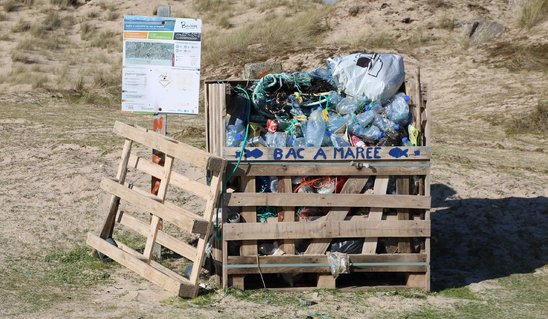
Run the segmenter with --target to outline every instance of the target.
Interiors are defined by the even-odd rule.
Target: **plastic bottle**
[[[405,146],[414,146],[410,140],[409,142],[409,139],[407,137],[403,137],[402,140],[402,144]]]
[[[327,125],[327,129],[332,132],[337,132],[342,128],[343,128],[345,124],[348,120],[350,116],[351,115],[339,116],[341,115],[331,113],[328,118]]]
[[[274,147],[281,148],[286,147],[287,143],[287,133],[285,132],[266,132],[265,137],[266,143],[268,147]]]
[[[325,134],[326,126],[322,113],[322,109],[318,108],[311,113],[309,117],[306,125],[305,134],[305,139],[306,147],[320,147],[322,143]]]
[[[376,126],[372,125],[366,128],[361,127],[359,130],[355,131],[355,134],[369,141],[376,141],[383,137],[384,137],[385,134]]]
[[[330,106],[332,105],[334,106],[338,104],[342,99],[342,97],[337,93],[339,92],[334,91],[330,91],[328,97],[330,102]]]
[[[384,132],[387,137],[393,138],[397,137],[399,128],[399,125],[379,114],[376,114],[373,124],[379,128],[380,130]]]
[[[371,124],[373,121],[375,117],[375,113],[376,114],[374,110],[370,110],[359,114],[356,117],[357,122],[362,126],[365,127]]]
[[[342,136],[335,134],[331,134],[330,137],[332,143],[334,147],[346,147],[351,146],[347,139]]]
[[[383,108],[382,104],[380,100],[375,100],[377,101],[372,101],[368,104],[365,107],[365,111],[372,111],[375,113],[382,113],[383,109]]]
[[[228,125],[226,131],[226,140],[225,142],[227,147],[238,147],[242,144],[245,133],[245,128],[242,121],[240,119],[236,119],[236,123],[232,125]]]
[[[399,92],[401,93],[396,94],[390,103],[386,107],[385,112],[388,119],[395,123],[400,124],[406,124],[409,118],[409,105],[408,107],[409,96],[405,95],[406,94]]]
[[[355,113],[359,105],[359,101],[357,99],[350,97],[345,97],[336,105],[336,109],[338,113],[345,115],[346,114],[351,114]]]

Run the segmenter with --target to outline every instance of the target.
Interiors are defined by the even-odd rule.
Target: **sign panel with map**
[[[198,114],[200,73],[201,37],[201,20],[164,17],[124,16],[123,45],[122,104],[122,111],[158,113]]]

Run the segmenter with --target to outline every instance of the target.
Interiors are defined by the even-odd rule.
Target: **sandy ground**
[[[104,270],[109,279],[94,279],[97,274],[94,270],[78,272],[76,284],[56,279],[61,267],[47,260],[48,256],[84,245],[86,232],[96,230],[103,219],[108,198],[98,187],[101,177],[114,175],[123,141],[110,133],[115,120],[151,127],[151,117],[122,114],[117,108],[68,103],[45,92],[17,92],[8,88],[0,96],[0,221],[0,317],[38,318],[305,318],[309,317],[355,318],[444,316],[470,309],[484,309],[477,317],[519,317],[544,318],[548,312],[546,289],[548,253],[548,165],[546,135],[523,134],[509,135],[505,133],[505,120],[528,111],[548,92],[546,66],[513,71],[495,66],[489,44],[472,47],[463,44],[457,31],[452,32],[453,40],[443,31],[425,29],[434,37],[448,37],[445,43],[424,44],[407,58],[421,64],[422,80],[432,85],[432,205],[432,282],[434,293],[397,294],[390,290],[364,293],[323,291],[282,294],[262,291],[249,293],[214,291],[194,301],[176,300],[163,290],[121,267],[113,266]],[[385,7],[381,2],[369,1],[361,8],[368,11],[367,25],[374,26],[391,16],[404,14],[417,21],[427,12],[425,2],[418,5],[387,0]],[[171,117],[169,132],[179,139],[200,146],[203,142],[203,116],[191,118]],[[447,12],[455,13],[469,6],[460,22],[482,17],[502,19],[509,17],[510,9],[487,1],[474,2],[489,13],[469,9],[472,3],[448,2]],[[319,67],[323,58],[340,50],[327,46],[314,51],[294,54],[283,61],[285,69]],[[334,20],[333,38],[342,37],[360,24],[360,19],[339,13],[339,19]],[[535,28],[527,43],[541,43],[547,39],[547,21]],[[231,65],[206,70],[206,78],[216,78],[224,73],[239,74]],[[454,287],[470,291],[474,298],[463,298],[443,292]],[[394,32],[408,32],[413,26],[395,22]],[[308,307],[299,306],[300,298],[317,300],[318,304]],[[344,12],[361,1],[347,1],[340,11]],[[520,37],[515,31],[508,31],[508,42]],[[434,14],[424,17],[425,23],[437,21]],[[461,317],[475,317],[466,311]],[[153,6],[134,10],[145,12]]]

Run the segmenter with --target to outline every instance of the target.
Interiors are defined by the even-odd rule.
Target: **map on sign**
[[[201,20],[162,17],[124,16],[123,70],[122,79],[122,111],[157,113],[198,114],[200,71],[201,39]]]

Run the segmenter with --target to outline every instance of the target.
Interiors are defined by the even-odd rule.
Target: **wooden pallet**
[[[183,297],[193,297],[197,296],[200,271],[204,261],[206,242],[211,232],[212,220],[221,186],[221,177],[224,172],[226,161],[188,145],[172,140],[153,131],[116,122],[113,131],[126,139],[118,171],[115,179],[104,178],[101,183],[101,188],[112,195],[108,214],[100,235],[88,233],[87,244],[121,264],[176,295]],[[190,278],[186,278],[152,260],[152,247],[157,243],[194,262]],[[200,197],[207,202],[202,216],[166,200],[167,189],[172,184],[183,191]],[[144,253],[137,252],[118,241],[115,246],[105,240],[112,237],[116,221],[146,238]],[[153,195],[126,182],[127,171],[132,169],[157,178],[161,181],[157,195]],[[174,160],[180,160],[191,165],[212,172],[210,186],[194,180],[173,170]],[[163,166],[131,154],[132,146],[135,142],[157,150],[165,154],[166,158]],[[176,238],[161,230],[162,221],[169,222],[184,232],[199,234],[198,245],[194,247]],[[136,217],[119,210],[120,200],[126,201],[151,214],[150,221],[143,221]]]
[[[239,188],[236,192],[223,195],[223,212],[230,206],[241,207],[241,222],[236,224],[227,223],[223,215],[223,239],[217,243],[216,258],[222,266],[223,286],[245,287],[246,277],[258,274],[286,274],[311,273],[316,275],[316,287],[337,288],[337,282],[328,272],[326,252],[333,238],[365,238],[361,253],[350,256],[352,272],[403,274],[405,278],[403,286],[430,290],[430,129],[428,100],[430,91],[427,85],[421,84],[419,68],[408,67],[406,71],[406,80],[402,89],[411,97],[410,110],[421,133],[419,147],[315,148],[294,149],[248,148],[251,157],[244,157],[234,174],[240,179]],[[244,81],[209,81],[205,86],[207,142],[207,150],[229,161],[228,171],[232,171],[239,157],[240,148],[224,148],[225,118],[233,107],[232,102],[231,88],[237,85],[248,86]],[[292,194],[291,176],[349,176],[340,194]],[[313,222],[298,222],[294,212],[296,206],[319,207],[330,207],[330,212]],[[279,193],[255,193],[256,176],[277,176],[279,181]],[[277,240],[285,256],[259,256],[257,241]],[[256,223],[258,206],[274,206],[278,208],[278,220],[270,219],[265,223]],[[303,255],[295,255],[295,240],[310,239],[310,244]],[[347,215],[351,207],[368,207],[370,211],[367,217]],[[380,254],[376,251],[380,241],[385,242],[388,237],[392,243],[391,252]],[[375,177],[372,194],[360,194],[368,177]],[[422,244],[419,252],[412,252],[411,238],[421,238]],[[241,241],[238,255],[228,255],[229,245]],[[387,194],[388,180],[395,180],[397,195]],[[395,214],[387,213],[387,209],[396,210]],[[406,156],[392,156],[403,152]],[[413,185],[416,179],[419,185]]]

